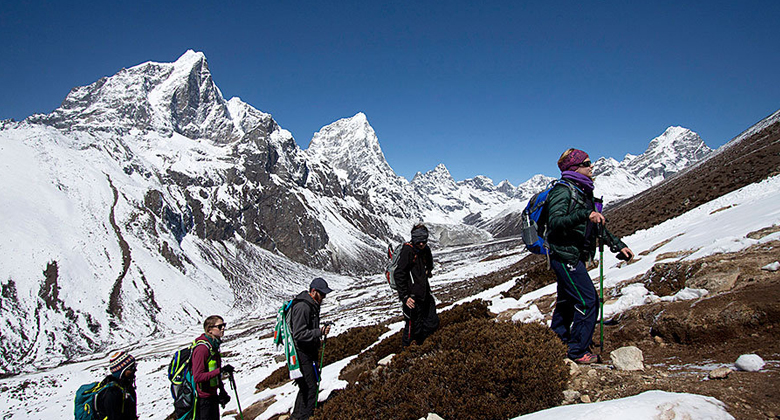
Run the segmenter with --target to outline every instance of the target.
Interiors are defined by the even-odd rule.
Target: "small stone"
[[[735,363],[735,366],[740,370],[754,372],[759,371],[763,368],[765,363],[761,357],[755,354],[744,354],[739,357]]]
[[[776,261],[763,267],[761,269],[766,271],[777,272],[780,268],[780,261]]]
[[[386,366],[389,365],[395,355],[396,354],[391,354],[378,361],[378,365],[382,366]]]
[[[654,336],[653,339],[657,344],[660,344],[664,342],[663,338],[659,336]]]
[[[570,403],[575,401],[576,400],[580,397],[580,392],[570,389],[568,389],[563,391],[564,399],[565,401]]]
[[[726,367],[721,367],[711,371],[708,376],[711,379],[726,379],[729,375],[731,373],[731,369],[730,369]]]
[[[590,369],[587,373],[588,376],[592,378],[594,378],[598,376],[598,372],[594,369]]]
[[[570,359],[567,358],[563,360],[569,366],[570,372],[569,370],[570,376],[570,377],[574,377],[580,374],[581,372],[579,365],[577,365],[577,363]]]
[[[580,401],[583,403],[591,403],[591,400],[589,396],[587,395],[583,395],[580,397]]]
[[[428,413],[426,420],[444,420],[440,416],[434,413]]]

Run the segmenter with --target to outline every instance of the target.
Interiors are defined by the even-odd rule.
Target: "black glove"
[[[624,261],[628,261],[630,258],[630,256],[625,254],[622,252],[618,252],[616,256],[617,259]]]
[[[219,394],[219,403],[222,407],[223,408],[230,402],[231,398],[227,393],[223,392]]]
[[[227,364],[221,367],[221,371],[222,373],[231,374],[235,371],[234,367],[233,367],[229,364]],[[229,397],[228,398],[229,400]]]

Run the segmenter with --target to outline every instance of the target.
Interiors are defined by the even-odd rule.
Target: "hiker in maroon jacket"
[[[433,260],[431,251],[427,244],[429,230],[422,224],[418,224],[411,230],[411,241],[403,246],[394,275],[398,291],[398,295],[402,305],[402,311],[406,319],[402,339],[402,347],[408,347],[413,340],[419,345],[438,328],[439,322],[434,298],[431,291],[428,279],[432,276]]]
[[[221,378],[222,373],[231,374],[235,369],[230,365],[222,366],[219,349],[226,325],[222,317],[214,315],[207,317],[203,324],[205,333],[195,340],[206,343],[196,345],[192,352],[192,369],[193,379],[196,384],[198,396],[196,414],[198,420],[219,420],[219,405],[225,406],[230,401],[230,397],[225,390]]]

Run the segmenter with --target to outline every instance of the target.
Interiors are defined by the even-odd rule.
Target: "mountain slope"
[[[413,223],[424,220],[432,226],[432,243],[451,245],[480,243],[494,236],[512,234],[515,216],[530,188],[546,183],[538,177],[516,188],[481,176],[456,183],[443,164],[409,182],[395,174],[385,160],[376,134],[363,113],[329,124],[314,136],[308,150],[300,150],[291,133],[279,126],[272,117],[235,98],[225,100],[214,82],[203,53],[188,51],[173,63],[143,63],[71,91],[58,109],[47,115],[34,115],[22,122],[3,121],[0,127],[0,188],[2,225],[0,229],[0,284],[3,290],[0,314],[13,333],[0,344],[0,373],[51,365],[152,335],[165,334],[199,322],[205,313],[222,313],[236,316],[273,311],[278,300],[297,290],[316,274],[337,282],[348,281],[336,273],[358,275],[381,272],[386,245],[405,239]]]

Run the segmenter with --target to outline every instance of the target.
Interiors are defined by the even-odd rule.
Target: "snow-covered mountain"
[[[706,157],[712,151],[696,133],[683,127],[673,126],[668,128],[665,132],[651,141],[647,149],[643,154],[636,156],[628,154],[620,163],[610,158],[600,158],[594,165],[594,172],[596,189],[595,195],[603,195],[606,204],[630,197],[650,187],[655,185],[687,168]]]
[[[189,50],[173,63],[143,63],[86,86],[74,88],[56,111],[17,122],[3,121],[0,125],[0,239],[0,283],[3,289],[0,316],[9,328],[0,345],[0,373],[53,365],[108,346],[181,330],[211,313],[241,314],[271,312],[280,298],[295,292],[316,274],[338,283],[348,281],[334,273],[364,274],[380,271],[387,243],[402,240],[416,221],[427,221],[433,228],[432,240],[451,245],[477,242],[511,234],[516,212],[530,196],[550,181],[541,174],[515,188],[507,180],[497,185],[483,175],[457,183],[443,164],[408,181],[396,175],[383,156],[376,134],[363,113],[331,123],[315,134],[307,151],[299,148],[290,132],[280,127],[271,117],[236,98],[225,100],[211,77],[204,54]],[[684,160],[666,148],[682,149],[673,133],[651,145],[654,157],[637,156],[622,169],[637,176],[666,176],[656,165],[669,172],[680,170],[670,162]],[[612,176],[606,171],[598,181]]]

